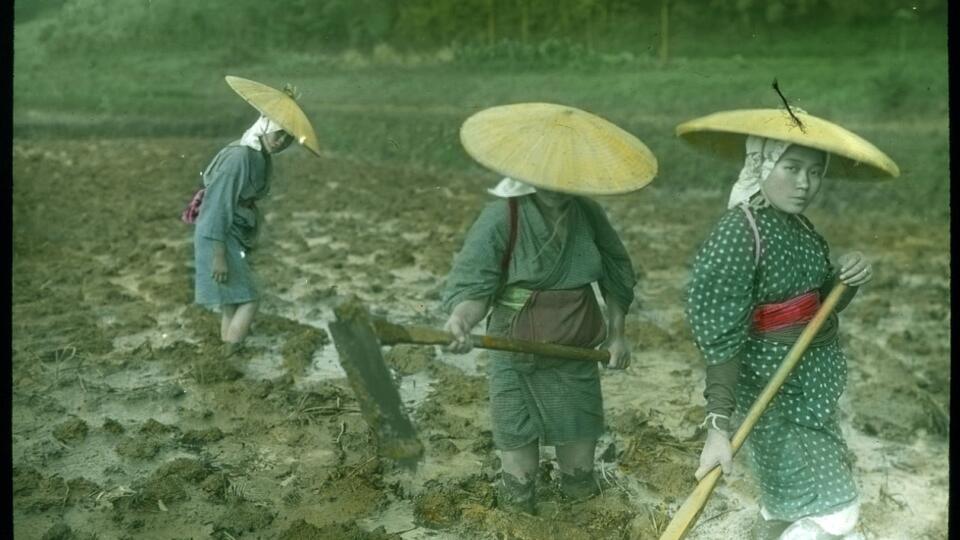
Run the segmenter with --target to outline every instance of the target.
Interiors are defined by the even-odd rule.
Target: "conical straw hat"
[[[865,139],[833,123],[796,109],[792,110],[802,125],[802,129],[785,109],[751,109],[719,112],[685,122],[676,127],[676,134],[690,143],[724,157],[740,160],[744,159],[746,134],[781,140],[832,153],[828,176],[854,179],[896,177],[901,173],[893,160]]]
[[[619,194],[639,189],[652,181],[657,172],[657,160],[650,150],[637,138],[602,118],[572,107],[546,103],[520,103],[489,108],[474,114],[465,121],[460,130],[461,142],[468,154],[481,164],[498,173],[544,189],[574,194],[593,195]]]
[[[308,119],[294,99],[286,93],[254,81],[229,75],[224,78],[229,86],[247,102],[265,116],[276,123],[293,136],[302,145],[318,156],[320,151],[315,132]]]

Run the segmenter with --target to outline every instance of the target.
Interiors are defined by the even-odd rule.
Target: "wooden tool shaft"
[[[740,449],[750,432],[793,369],[800,360],[811,342],[836,305],[847,286],[841,282],[835,285],[813,318],[807,325],[757,399],[748,411],[744,420],[740,425],[731,440],[731,450],[734,455]],[[674,515],[667,527],[661,535],[659,540],[681,540],[692,529],[722,473],[721,467],[716,466],[705,475]]]
[[[521,353],[528,353],[559,358],[600,362],[605,364],[609,362],[609,351],[512,339],[486,335],[470,335],[473,347]],[[402,343],[429,345],[446,345],[455,340],[451,333],[428,327],[394,324],[377,318],[373,323],[381,343],[387,345]]]
[[[751,430],[759,420],[767,406],[773,399],[796,365],[801,359],[806,350],[836,305],[847,286],[840,281],[833,289],[827,297],[813,318],[807,325],[788,353],[786,357],[749,410],[731,440],[731,447],[734,453],[739,450]]]

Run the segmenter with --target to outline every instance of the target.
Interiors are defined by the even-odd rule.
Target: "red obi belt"
[[[756,332],[771,332],[798,325],[805,324],[813,318],[820,306],[819,293],[813,290],[780,303],[758,305],[753,314],[753,327]]]

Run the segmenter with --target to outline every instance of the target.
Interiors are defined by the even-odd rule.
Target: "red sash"
[[[753,312],[753,329],[758,332],[770,332],[793,326],[804,324],[813,318],[820,306],[819,293],[813,290],[780,303],[759,305]]]

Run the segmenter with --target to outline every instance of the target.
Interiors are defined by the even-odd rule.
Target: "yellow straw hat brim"
[[[802,129],[785,109],[750,109],[719,112],[685,122],[676,127],[676,134],[691,144],[723,157],[740,160],[744,159],[746,135],[751,135],[780,140],[828,152],[832,155],[827,174],[832,177],[856,179],[898,177],[901,171],[893,160],[868,141],[841,126],[801,111],[794,111],[795,116],[801,121]]]
[[[297,102],[289,95],[284,92],[254,81],[229,75],[224,78],[229,86],[248,103],[265,116],[280,126],[294,137],[298,143],[319,156],[320,150],[316,135],[311,124]]]
[[[657,161],[654,155],[639,139],[603,118],[572,107],[546,103],[521,103],[488,108],[470,116],[460,128],[461,143],[468,154],[482,165],[498,173],[543,189],[581,195],[608,195],[626,193],[642,188],[653,180],[657,172]]]

